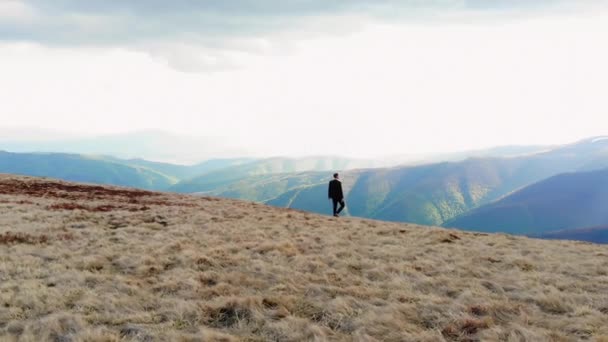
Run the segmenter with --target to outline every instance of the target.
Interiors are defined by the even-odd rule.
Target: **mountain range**
[[[139,159],[121,159],[117,157],[60,153],[15,153],[0,151],[0,173],[5,173],[55,178],[64,180],[134,187],[151,190],[166,190],[180,181],[199,174],[248,162],[250,159],[216,159],[189,166],[155,162]]]
[[[247,194],[250,188],[257,191],[269,182],[276,188],[273,193],[282,194],[281,189],[289,189],[293,186],[298,186],[318,181],[316,176],[299,179],[293,179],[283,188],[274,183],[288,175],[299,175],[303,171],[333,170],[337,168],[346,169],[374,165],[375,161],[332,157],[284,158],[271,158],[258,160],[249,158],[213,159],[191,165],[184,165],[158,162],[141,159],[125,159],[103,155],[90,155],[63,153],[17,153],[0,151],[0,173],[6,173],[56,178],[63,180],[136,187],[151,190],[159,190],[194,193],[208,192],[215,194],[227,193],[225,197],[260,197],[257,195]]]
[[[53,178],[74,181],[93,183],[136,187],[144,189],[157,190],[165,189],[177,182],[177,179],[154,170],[142,167],[133,166],[126,164],[108,161],[101,158],[74,154],[48,153],[12,153],[0,151],[0,172],[5,173]]]
[[[249,158],[215,159],[191,165],[182,165],[150,161],[143,159],[126,159],[102,155],[91,155],[56,153],[18,153],[0,152],[0,172],[57,178],[66,180],[137,187],[145,189],[198,194],[255,201],[277,206],[327,214],[331,206],[326,199],[327,183],[334,171],[340,171],[344,186],[347,204],[346,215],[401,222],[409,222],[427,225],[444,225],[473,230],[485,229],[524,234],[539,234],[559,229],[572,229],[608,224],[599,220],[575,220],[572,224],[530,228],[528,223],[509,228],[506,221],[496,222],[505,213],[495,208],[504,208],[505,201],[518,208],[527,208],[529,196],[520,195],[538,192],[540,198],[551,198],[556,190],[545,184],[553,184],[567,176],[552,177],[565,173],[586,176],[587,172],[608,167],[608,138],[597,137],[562,146],[546,147],[538,146],[501,148],[470,152],[469,157],[463,160],[454,153],[451,161],[382,167],[384,162],[334,157],[280,158],[253,159]],[[519,223],[526,219],[509,214],[509,220]]]

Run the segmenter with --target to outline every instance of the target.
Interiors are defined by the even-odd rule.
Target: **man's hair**
[[[334,173],[333,176],[334,178],[338,178],[339,174],[338,173]]]

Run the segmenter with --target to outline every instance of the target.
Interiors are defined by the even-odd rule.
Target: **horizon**
[[[520,144],[481,146],[467,150],[450,150],[431,153],[408,153],[362,157],[356,155],[352,156],[338,153],[316,154],[256,154],[249,151],[232,146],[231,152],[224,155],[214,155],[198,158],[182,158],[189,153],[181,153],[177,151],[165,151],[171,158],[167,158],[135,153],[122,153],[103,146],[96,151],[79,150],[77,146],[84,141],[89,141],[101,142],[115,138],[131,139],[133,144],[136,145],[143,142],[142,148],[146,148],[146,142],[134,139],[131,137],[143,136],[152,137],[153,143],[160,143],[164,141],[155,142],[154,137],[185,139],[204,139],[190,136],[181,136],[165,131],[158,130],[136,131],[130,133],[99,135],[66,135],[57,131],[46,131],[34,129],[25,129],[11,130],[0,127],[0,152],[18,153],[49,154],[57,153],[64,154],[72,154],[93,157],[113,157],[127,160],[136,159],[187,166],[214,160],[245,159],[257,160],[278,159],[293,159],[298,160],[314,158],[333,158],[386,163],[383,167],[389,167],[399,165],[453,161],[470,158],[493,156],[492,150],[519,148],[542,148],[553,149],[587,141],[593,142],[608,139],[608,134],[593,136],[588,136],[564,143],[558,142],[534,145],[530,144]],[[37,132],[36,136],[21,135],[12,137],[6,132]],[[544,150],[538,150],[533,152],[516,153],[512,156],[539,153]],[[51,146],[61,146],[55,149]],[[53,145],[54,142],[61,145]],[[476,156],[475,153],[483,153]]]
[[[561,145],[605,134],[607,106],[603,97],[604,80],[608,78],[608,47],[600,43],[608,26],[608,2],[603,0],[574,3],[566,1],[505,1],[489,3],[479,1],[379,2],[368,0],[337,4],[315,1],[293,3],[274,1],[255,3],[244,1],[220,4],[179,1],[171,4],[91,1],[85,4],[72,0],[49,4],[38,0],[0,1],[0,74],[0,98],[4,106],[0,142],[12,136],[96,138],[102,136],[160,132],[187,140],[204,142],[204,151],[189,151],[176,159],[191,160],[204,156],[294,156],[335,155],[362,159],[443,154],[506,146]]]

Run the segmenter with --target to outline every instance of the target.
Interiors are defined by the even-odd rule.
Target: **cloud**
[[[26,4],[20,1],[4,0],[6,1],[0,1],[0,23],[4,23],[14,25],[20,22],[30,22],[34,17],[34,10]]]
[[[116,46],[145,51],[165,60],[170,65],[184,71],[231,68],[236,63],[231,55],[242,53],[270,53],[285,49],[292,37],[313,37],[319,35],[347,33],[358,30],[371,21],[383,20],[402,21],[435,18],[439,20],[467,20],[458,13],[502,13],[534,11],[571,10],[572,6],[583,8],[600,4],[606,5],[606,0],[578,0],[574,6],[572,1],[560,0],[361,0],[233,0],[227,1],[205,0],[85,0],[0,0],[0,41],[33,42],[49,46]]]
[[[557,8],[569,2],[561,0],[497,0],[493,1],[479,0],[338,0],[334,1],[320,0],[236,0],[226,1],[204,0],[149,0],[145,1],[105,0],[0,0],[0,18],[8,16],[23,17],[36,15],[35,21],[9,22],[0,21],[0,40],[26,40],[47,44],[70,45],[138,44],[166,40],[188,41],[193,44],[211,44],[214,40],[231,38],[258,37],[282,31],[301,28],[310,29],[310,25],[319,24],[319,18],[330,18],[320,30],[330,32],[343,30],[341,19],[348,16],[384,18],[397,14],[402,18],[409,16],[427,16],[447,14],[459,11],[502,11]],[[596,1],[580,0],[578,4],[606,3],[602,0]]]
[[[212,41],[218,59],[209,59],[208,47],[174,41],[153,41],[149,53],[127,48],[90,48],[79,46],[59,49],[38,44],[0,44],[0,96],[6,109],[0,116],[3,125],[35,126],[83,134],[105,134],[147,129],[159,129],[196,136],[222,136],[268,155],[337,153],[354,156],[445,151],[518,143],[537,144],[563,142],[606,133],[605,81],[608,77],[608,47],[601,43],[608,28],[608,14],[600,12],[596,15],[546,16],[489,24],[458,24],[420,25],[374,24],[357,33],[342,36],[328,35],[311,39],[294,38],[295,51],[288,56],[277,56],[265,39],[235,36],[232,42]],[[167,54],[172,67],[187,71],[230,70],[212,73],[179,73],[158,62],[159,54]],[[245,56],[235,48],[224,50],[219,47],[226,43],[245,46],[259,54]],[[279,41],[291,41],[295,34],[282,32]],[[316,20],[332,20],[331,15]],[[237,64],[226,64],[226,58]]]

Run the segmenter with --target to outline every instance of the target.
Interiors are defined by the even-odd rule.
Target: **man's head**
[[[338,179],[339,178],[339,174],[338,173],[334,173],[333,176],[334,179]]]

